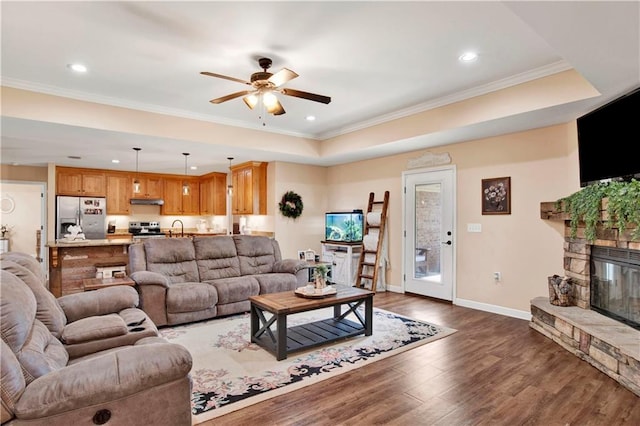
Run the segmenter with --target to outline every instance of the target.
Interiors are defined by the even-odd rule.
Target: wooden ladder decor
[[[376,211],[380,210],[380,221],[379,225],[370,225],[366,214],[364,220],[363,241],[363,245],[358,266],[355,286],[361,288],[365,288],[365,280],[370,280],[371,284],[370,290],[375,292],[377,284],[381,253],[385,236],[385,230],[389,197],[389,191],[385,191],[383,201],[374,201],[375,196],[373,192],[369,193],[369,198],[367,210],[367,214]],[[370,234],[370,230],[376,230],[378,235],[376,250],[367,249],[364,243],[364,237]],[[371,261],[371,256],[367,257],[367,254],[373,255],[375,261]]]

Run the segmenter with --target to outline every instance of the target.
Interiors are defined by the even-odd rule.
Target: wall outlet
[[[494,279],[496,282],[500,282],[501,280],[501,272],[494,272],[493,275],[494,275]]]

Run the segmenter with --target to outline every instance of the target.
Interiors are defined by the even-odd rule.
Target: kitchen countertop
[[[124,238],[122,239],[104,239],[86,240],[82,240],[71,242],[67,242],[62,240],[58,241],[50,241],[47,243],[47,247],[84,247],[107,246],[128,245],[133,244],[133,240]]]

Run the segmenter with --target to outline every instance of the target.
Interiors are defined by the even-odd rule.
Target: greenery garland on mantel
[[[629,225],[634,224],[635,228],[631,235],[632,240],[640,240],[640,181],[633,179],[629,182],[606,182],[589,185],[570,195],[556,201],[556,209],[568,213],[570,217],[570,234],[573,239],[576,235],[579,222],[585,222],[585,238],[590,242],[596,241],[596,228],[600,224],[607,228],[617,227],[623,233]],[[604,208],[607,214],[603,220],[601,213],[604,198],[605,199]]]
[[[301,196],[296,193],[292,191],[288,191],[283,195],[281,200],[279,204],[279,209],[283,216],[294,219],[298,217],[302,214],[303,208],[303,204]]]

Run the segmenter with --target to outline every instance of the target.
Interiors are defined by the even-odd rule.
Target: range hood
[[[160,205],[160,206],[164,204],[164,200],[162,199],[157,199],[137,198],[133,198],[131,199],[130,200],[130,204],[133,205]]]

